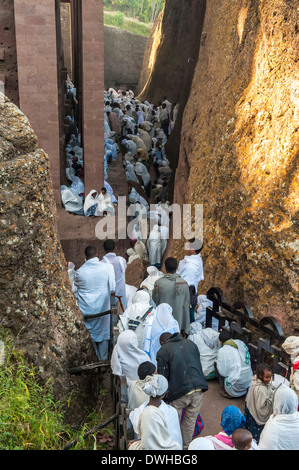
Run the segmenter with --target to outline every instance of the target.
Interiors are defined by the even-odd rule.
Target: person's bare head
[[[85,256],[86,260],[87,260],[97,257],[97,249],[93,246],[88,246],[87,248],[86,246],[85,252]]]
[[[232,442],[234,446],[237,450],[248,450],[250,449],[252,445],[252,441],[253,437],[250,431],[246,429],[242,428],[237,428],[232,434]]]
[[[163,346],[169,338],[171,335],[171,333],[167,332],[163,333],[160,337],[160,342],[161,346]]]

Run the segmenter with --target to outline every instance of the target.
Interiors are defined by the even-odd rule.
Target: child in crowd
[[[221,432],[214,436],[213,441],[214,446],[216,450],[228,450],[234,448],[232,441],[232,434],[236,429],[244,427],[245,423],[245,418],[241,411],[237,407],[233,406],[228,406],[222,411],[221,422],[221,426],[223,430]]]
[[[258,442],[261,433],[265,424],[273,411],[273,396],[275,388],[271,384],[273,373],[272,369],[267,363],[262,363],[257,366],[256,372],[253,378],[246,397],[245,410],[244,414],[246,418],[245,428],[251,432],[254,439]]]

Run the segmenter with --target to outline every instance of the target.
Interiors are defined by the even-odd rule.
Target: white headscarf
[[[140,303],[144,303],[150,306],[150,297],[149,293],[144,290],[141,290],[137,291],[132,300],[132,304]]]
[[[134,168],[136,175],[140,176],[141,177],[144,184],[145,186],[150,180],[150,176],[147,169],[144,164],[138,161],[137,161]]]
[[[69,187],[65,186],[61,186],[61,199],[63,204],[65,208],[68,212],[76,212],[80,210],[81,210],[83,205],[82,200],[79,195],[75,192],[75,190]]]
[[[291,336],[287,338],[282,345],[282,347],[286,352],[286,353],[290,355],[291,360],[292,364],[295,360],[298,355],[299,357],[299,337],[295,336]]]
[[[113,374],[126,377],[127,382],[128,386],[132,381],[138,380],[138,368],[141,363],[148,361],[148,357],[147,354],[138,348],[138,341],[137,336],[134,331],[130,330],[124,330],[119,336],[116,344],[113,350],[111,360],[111,366]]]
[[[162,277],[164,277],[164,274],[155,267],[153,266],[149,266],[147,269],[148,276],[140,285],[140,287],[146,287],[151,294],[152,292],[155,282]]]
[[[180,331],[179,324],[174,318],[172,314],[172,308],[169,304],[163,303],[157,307],[155,314],[148,319],[145,326],[142,345],[142,349],[149,355],[151,361],[157,366],[156,355],[161,347],[160,341],[160,337],[164,332],[168,332],[172,334]]]
[[[91,190],[87,196],[86,196],[84,204],[84,213],[86,214],[87,211],[94,205],[98,205],[98,192],[95,190]],[[93,195],[91,194],[96,193],[96,197],[91,196]]]
[[[77,194],[84,194],[85,188],[84,184],[78,176],[74,176],[73,179],[73,183],[71,184],[71,188],[75,190]]]
[[[277,388],[274,395],[273,406],[273,411],[274,415],[289,415],[297,412],[298,408],[298,398],[296,394],[293,390],[282,384],[282,385]]]
[[[145,380],[145,382],[142,388],[144,392],[148,395],[152,397],[162,396],[168,389],[168,381],[163,375],[155,374],[152,376],[147,376]]]

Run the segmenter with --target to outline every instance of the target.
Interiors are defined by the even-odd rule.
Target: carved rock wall
[[[204,262],[205,282],[199,289],[204,292],[213,285],[221,286],[228,301],[242,300],[251,307],[255,316],[273,315],[287,332],[298,334],[298,263],[298,210],[299,204],[298,181],[298,96],[299,92],[298,59],[298,3],[292,0],[217,0],[207,2],[199,53],[189,97],[184,113],[180,136],[181,140],[178,165],[175,182],[174,202],[203,204],[204,218],[204,249],[202,253]],[[183,240],[170,242],[168,252],[181,259],[183,255]],[[174,2],[179,9],[181,2]]]
[[[5,97],[0,94],[0,141],[1,223],[2,241],[0,251],[1,279],[0,310],[0,323],[11,329],[16,339],[16,346],[23,350],[31,363],[37,367],[41,381],[53,380],[55,399],[62,399],[72,394],[71,406],[67,411],[70,418],[77,420],[83,412],[85,404],[94,398],[94,373],[87,376],[71,376],[68,372],[69,367],[95,361],[96,359],[90,338],[83,322],[83,317],[76,304],[68,276],[67,267],[57,234],[56,223],[56,208],[50,174],[48,157],[43,150],[38,148],[38,142],[29,122],[22,112]]]

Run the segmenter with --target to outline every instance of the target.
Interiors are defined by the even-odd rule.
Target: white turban
[[[150,396],[155,397],[163,395],[168,389],[168,383],[167,379],[163,376],[158,374],[156,374],[152,376],[147,376],[145,380],[145,383],[142,388],[145,393]]]

